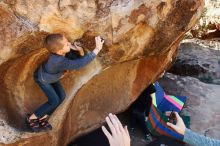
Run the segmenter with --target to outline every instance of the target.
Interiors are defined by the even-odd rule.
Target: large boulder
[[[164,1],[157,0],[153,1],[145,0],[85,0],[78,1],[58,0],[43,1],[27,0],[4,0],[0,2],[0,25],[1,31],[0,38],[0,87],[1,91],[0,96],[0,109],[2,113],[0,117],[4,122],[3,128],[7,133],[1,140],[2,145],[29,145],[33,146],[46,145],[55,145],[59,146],[68,144],[71,140],[99,126],[108,112],[117,113],[126,109],[137,97],[144,88],[159,77],[170,65],[176,54],[178,45],[186,31],[187,31],[194,25],[201,15],[203,7],[203,0],[186,0]],[[46,34],[57,32],[65,34],[70,41],[78,39],[82,42],[87,50],[91,50],[95,47],[94,36],[101,35],[106,39],[104,49],[92,63],[80,70],[71,72],[62,79],[62,83],[67,93],[66,100],[58,108],[52,116],[50,120],[53,127],[52,131],[37,133],[30,133],[25,130],[23,120],[26,113],[32,112],[47,99],[33,80],[33,73],[37,66],[48,57],[48,52],[43,46],[43,40]],[[14,127],[15,133],[10,127]],[[0,136],[4,135],[0,131]]]

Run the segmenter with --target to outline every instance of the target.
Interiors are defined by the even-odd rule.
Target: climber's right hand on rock
[[[95,36],[96,48],[92,51],[97,55],[103,47],[104,41],[104,39],[99,36],[97,36],[96,38]]]
[[[108,139],[110,146],[130,146],[130,138],[129,133],[127,129],[127,126],[123,127],[121,123],[117,117],[115,116],[117,115],[109,114],[110,115],[106,117],[106,121],[110,129],[111,133],[110,135],[109,131],[103,126],[102,125],[102,130]]]

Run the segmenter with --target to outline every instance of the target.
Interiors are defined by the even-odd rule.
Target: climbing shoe
[[[40,132],[40,125],[38,117],[37,119],[30,119],[30,115],[29,113],[26,117],[26,123],[28,127],[28,129],[29,127],[31,131],[34,132]]]
[[[39,121],[40,127],[44,129],[45,130],[52,130],[52,126],[51,125],[48,121],[48,118],[43,118],[45,119],[39,119]]]

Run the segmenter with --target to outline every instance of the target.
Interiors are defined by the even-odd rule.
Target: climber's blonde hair
[[[52,53],[56,53],[60,50],[62,50],[64,46],[62,42],[62,41],[64,37],[64,35],[58,33],[56,34],[51,34],[47,35],[46,39],[45,37],[45,43],[44,41],[45,46],[48,50],[48,51]]]

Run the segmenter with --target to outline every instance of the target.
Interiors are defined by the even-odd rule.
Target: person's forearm
[[[99,53],[101,49],[97,48],[96,47],[93,51],[93,53],[97,55]]]
[[[220,146],[220,140],[216,140],[208,137],[206,137],[202,135],[200,135],[186,128],[185,131],[184,136],[184,140],[182,140],[190,145],[195,146]]]

